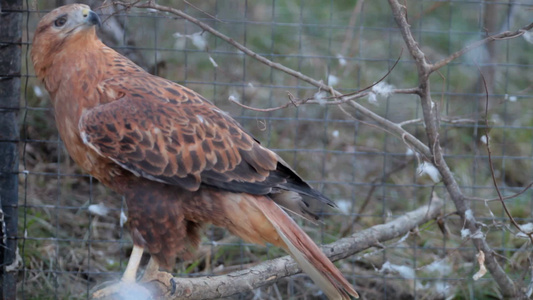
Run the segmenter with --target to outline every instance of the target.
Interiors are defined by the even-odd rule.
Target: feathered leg
[[[125,271],[123,275],[121,280],[122,282],[133,283],[136,281],[136,276],[139,266],[144,250],[141,246],[134,245]]]

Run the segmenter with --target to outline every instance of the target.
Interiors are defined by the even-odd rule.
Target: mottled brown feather
[[[231,189],[229,183],[238,183],[234,191],[255,192],[259,194],[267,194],[274,187],[285,182],[280,176],[267,179],[271,173],[277,171],[278,157],[273,152],[261,146],[236,123],[233,119],[189,89],[161,78],[145,73],[143,76],[112,78],[106,80],[100,84],[102,90],[109,94],[122,95],[118,100],[86,110],[80,119],[79,128],[85,142],[102,155],[111,159],[131,172],[150,179],[172,184],[178,184],[192,191],[197,190],[201,183]],[[155,90],[163,91],[156,96],[147,93]]]

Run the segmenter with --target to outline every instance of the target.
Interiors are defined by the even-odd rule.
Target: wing
[[[235,192],[243,192],[262,195],[272,193],[274,188],[288,190],[319,199],[333,207],[334,203],[309,186],[273,152],[259,144],[255,139],[245,132],[237,122],[194,91],[162,78],[146,74],[109,79],[98,87],[103,93],[119,99],[96,107],[83,113],[79,126],[83,141],[101,155],[109,158],[119,165],[135,174],[149,179],[180,186],[192,191],[196,190],[203,184]]]

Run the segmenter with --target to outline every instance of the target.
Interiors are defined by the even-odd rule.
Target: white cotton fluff
[[[509,101],[511,102],[515,102],[519,99],[518,98],[517,96],[511,96],[507,94],[505,94],[504,97],[504,99]]]
[[[218,65],[214,59],[213,60],[212,56],[209,55],[209,59],[213,66],[216,68],[218,67]]]
[[[487,134],[486,136],[485,134],[480,137],[480,142],[484,144],[488,144],[486,143],[491,139],[487,139]]]
[[[36,97],[40,98],[43,97],[44,93],[43,93],[41,88],[39,86],[35,85],[36,86],[33,86],[34,93]]]
[[[368,95],[368,102],[371,104],[373,104],[377,106],[380,103],[378,103],[376,94],[374,92],[370,92]]]
[[[529,43],[533,44],[533,33],[529,31],[525,31],[523,35],[522,35],[525,40]]]
[[[385,82],[380,82],[375,85],[372,88],[368,95],[368,99],[369,103],[376,105],[378,105],[378,97],[382,98],[381,97],[385,98],[391,95],[395,87],[392,85],[388,84]]]
[[[347,200],[343,199],[341,200],[337,200],[336,203],[339,210],[340,211],[345,214],[346,214],[350,213],[351,207],[351,202]]]
[[[235,91],[237,90],[232,89],[229,91],[229,95],[228,100],[235,102],[241,103],[240,102],[240,95]]]
[[[381,273],[386,272],[384,271],[394,272],[398,273],[401,277],[408,279],[415,279],[416,275],[414,269],[410,267],[392,264],[388,261],[386,261],[382,266],[380,270]]]
[[[89,212],[95,215],[104,216],[105,216],[108,214],[109,210],[103,203],[98,203],[100,204],[93,204],[88,206],[88,208]]]
[[[470,234],[471,236],[470,230],[465,228],[466,229],[461,229],[461,237],[462,239],[466,239],[470,237]]]
[[[416,279],[416,274],[414,269],[410,267],[406,266],[392,264],[388,261],[383,264],[383,265],[380,271],[382,273],[386,271],[398,273],[397,274],[405,279],[414,280]],[[415,288],[416,289],[422,289],[425,287],[418,281],[416,281]]]
[[[338,130],[334,130],[332,133],[332,135],[334,138],[338,138],[339,136],[339,131]]]
[[[203,51],[207,50],[207,41],[203,35],[202,36],[202,32],[196,32],[189,36],[194,46],[196,46],[199,50],[203,50]]]
[[[343,55],[339,54],[336,55],[338,56],[336,56],[338,60],[339,64],[339,65],[344,66],[348,63],[347,62],[345,58],[344,59]]]
[[[474,239],[482,239],[484,238],[484,234],[479,230],[477,230],[473,235],[472,233],[471,238]]]
[[[120,215],[120,220],[119,220],[121,228],[122,227],[124,227],[124,225],[127,221],[128,219],[126,215],[122,209]]]
[[[521,230],[523,230],[525,232],[533,232],[533,223],[525,223],[527,224],[520,225]]]
[[[119,285],[120,285],[118,290],[117,293],[119,299],[144,300],[154,299],[149,290],[139,284],[135,283],[128,283],[120,282]]]
[[[333,87],[334,86],[338,84],[339,80],[337,76],[331,74],[329,75],[328,76],[328,85]]]
[[[185,49],[186,45],[187,37],[179,33],[174,33],[173,35],[176,39],[176,41],[174,43],[174,48],[178,50],[182,50]]]
[[[435,291],[436,291],[438,295],[444,296],[448,295],[448,294],[450,290],[450,286],[447,282],[441,281],[436,281],[434,285]]]
[[[533,223],[525,223],[527,224],[520,225],[520,229],[524,232],[518,232],[516,235],[516,237],[523,238],[529,238],[527,234],[524,233],[532,233],[533,231]]]
[[[177,39],[174,46],[177,49],[184,49],[185,47],[185,41],[187,38],[191,40],[192,44],[200,50],[205,51],[207,50],[207,41],[205,37],[203,36],[202,32],[198,32],[188,35],[184,35],[178,32],[177,32],[172,35]]]
[[[471,209],[467,209],[465,212],[465,219],[471,222],[474,222],[474,217],[473,213]]]
[[[447,275],[451,273],[452,272],[452,268],[448,263],[446,259],[439,259],[424,267],[424,269],[428,272],[432,273],[436,273],[440,275]]]
[[[467,238],[476,239],[480,239],[484,238],[484,234],[479,230],[472,234],[472,233],[469,229],[465,228],[460,231],[461,233],[461,238],[464,239],[469,239]]]
[[[327,103],[327,99],[326,98],[327,94],[323,91],[320,91],[314,94],[315,101],[316,100],[319,104],[324,105]]]
[[[428,175],[434,183],[436,183],[440,182],[441,178],[441,176],[438,170],[432,163],[426,162],[424,161],[418,166],[417,171],[418,176],[420,177],[424,175]]]
[[[373,92],[378,95],[386,98],[387,97],[391,95],[395,87],[392,85],[388,84],[385,82],[380,82],[378,83],[372,87],[372,92]]]

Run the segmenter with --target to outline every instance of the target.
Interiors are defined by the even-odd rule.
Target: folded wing
[[[243,192],[261,195],[276,194],[280,191],[292,191],[302,195],[304,215],[311,214],[315,219],[316,215],[313,211],[305,212],[306,207],[318,206],[308,202],[314,198],[333,207],[334,203],[312,188],[305,182],[273,152],[259,144],[253,137],[246,133],[236,121],[194,91],[162,78],[146,74],[137,76],[114,78],[101,83],[99,87],[103,95],[112,95],[118,99],[85,111],[80,120],[79,127],[84,142],[101,155],[106,157],[135,174],[156,181],[179,186],[192,191],[196,190],[203,184],[235,192]],[[282,199],[288,197],[276,197]]]

